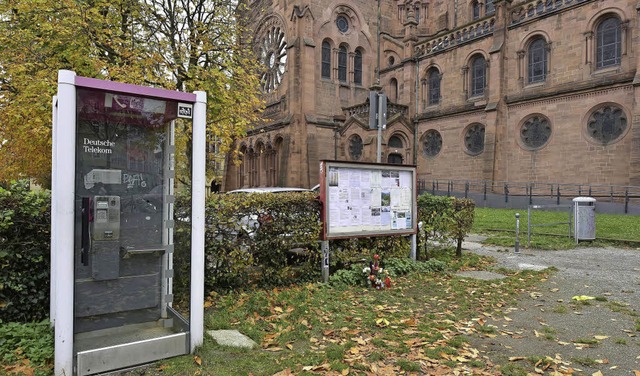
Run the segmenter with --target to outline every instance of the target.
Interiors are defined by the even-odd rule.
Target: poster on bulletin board
[[[323,240],[357,237],[408,235],[417,233],[417,200],[416,167],[405,165],[360,163],[322,160],[320,166],[320,197],[322,204]]]

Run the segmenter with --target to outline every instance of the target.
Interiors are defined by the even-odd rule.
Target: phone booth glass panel
[[[189,353],[189,326],[187,320],[172,308],[174,171],[174,125],[178,115],[178,102],[78,87],[76,98],[76,142],[74,280],[74,347],[77,375],[92,374],[155,360],[156,355],[149,355],[149,345],[163,355],[159,358]]]

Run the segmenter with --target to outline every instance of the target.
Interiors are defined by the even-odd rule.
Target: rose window
[[[621,135],[622,136],[627,128],[627,119],[624,111],[616,106],[605,106],[592,114],[588,122],[587,129],[590,136],[595,140],[603,144],[607,144],[618,139]]]
[[[423,155],[429,157],[433,157],[437,156],[440,152],[442,148],[442,144],[443,142],[441,134],[437,131],[432,129],[426,132],[424,137],[423,144]]]
[[[260,59],[264,70],[261,76],[261,87],[264,92],[270,92],[276,89],[282,81],[285,71],[287,56],[285,37],[284,32],[278,27],[273,27],[266,33],[261,42],[260,49]]]
[[[534,116],[526,121],[522,126],[520,130],[520,135],[522,143],[527,147],[531,149],[538,149],[545,145],[551,136],[552,130],[551,125],[546,118],[539,116]]]
[[[475,155],[481,153],[484,149],[485,127],[480,124],[473,124],[467,129],[464,140],[466,149],[470,153]]]

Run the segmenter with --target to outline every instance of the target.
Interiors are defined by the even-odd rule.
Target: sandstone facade
[[[250,0],[245,14],[251,21],[253,40],[265,71],[262,89],[267,103],[264,120],[234,145],[243,153],[240,165],[227,162],[223,190],[254,186],[314,186],[318,181],[320,159],[376,162],[378,131],[369,127],[369,93],[380,88],[388,98],[387,126],[381,133],[381,162],[417,165],[418,179],[482,180],[549,183],[640,185],[640,110],[638,106],[639,26],[636,0],[482,0],[384,0],[376,1]]]

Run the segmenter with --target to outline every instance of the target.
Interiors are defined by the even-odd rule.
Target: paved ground
[[[496,334],[473,339],[475,347],[482,351],[496,364],[508,364],[534,371],[523,357],[540,356],[554,359],[543,373],[550,374],[555,369],[575,375],[627,375],[640,376],[640,282],[640,249],[598,248],[581,247],[576,249],[563,251],[545,251],[521,249],[519,254],[514,254],[513,248],[482,246],[482,237],[472,236],[462,245],[466,251],[493,257],[497,260],[497,268],[503,267],[514,270],[556,267],[557,272],[535,290],[521,296],[516,307],[505,309],[504,315],[493,317],[488,324],[497,326]],[[582,295],[598,298],[584,303],[576,302],[573,297]],[[543,372],[544,364],[539,364],[538,369]]]

